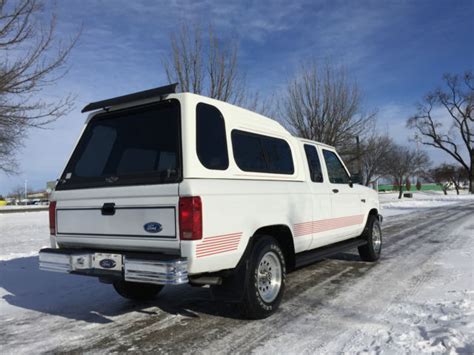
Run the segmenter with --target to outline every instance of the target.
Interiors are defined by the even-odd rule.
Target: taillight
[[[181,197],[179,201],[179,218],[180,240],[198,240],[202,239],[202,206],[201,199],[198,195],[197,197]]]
[[[55,235],[56,233],[56,201],[50,201],[49,208],[49,221],[50,233],[51,235]]]

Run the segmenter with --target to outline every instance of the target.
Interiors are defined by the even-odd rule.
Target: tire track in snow
[[[430,264],[440,250],[440,245],[427,244],[423,254],[420,254],[420,243],[409,243],[414,241],[425,241],[422,237],[427,237],[434,231],[440,233],[449,229],[448,225],[440,226],[445,221],[435,223],[429,228],[408,238],[403,239],[403,243],[395,243],[397,247],[390,256],[390,260],[385,259],[368,273],[362,276],[358,283],[342,291],[337,300],[331,301],[323,308],[315,319],[317,325],[311,331],[324,335],[322,341],[311,341],[305,342],[300,339],[294,349],[295,352],[307,352],[328,353],[344,351],[350,352],[368,350],[363,348],[352,345],[356,339],[364,338],[364,334],[377,332],[378,329],[386,329],[384,319],[392,304],[398,305],[430,278],[424,276],[422,267]],[[331,310],[331,306],[335,309],[346,308],[342,315],[336,315],[336,321],[324,322],[326,315],[335,314]],[[448,218],[451,222],[465,219],[473,213],[472,207],[470,211],[464,211],[454,218]],[[387,285],[386,279],[392,274],[397,275],[405,275],[402,280],[395,280]],[[275,351],[279,347],[272,345],[259,350],[265,353]],[[360,321],[351,323],[352,319],[345,319],[344,314],[348,314]],[[455,236],[446,239],[446,243],[450,243]],[[284,346],[283,342],[275,339],[276,343]],[[345,324],[346,328],[342,330],[339,323]],[[359,310],[351,314],[351,309]],[[372,300],[372,303],[366,304],[368,300]],[[349,345],[341,347],[341,343]],[[311,338],[306,334],[305,339]],[[390,334],[389,327],[386,332]],[[405,232],[401,231],[400,236]],[[286,341],[290,341],[289,337]]]

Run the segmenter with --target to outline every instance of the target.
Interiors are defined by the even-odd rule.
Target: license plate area
[[[123,257],[121,254],[99,253],[94,253],[92,256],[92,267],[95,269],[115,271],[122,271],[123,263]]]

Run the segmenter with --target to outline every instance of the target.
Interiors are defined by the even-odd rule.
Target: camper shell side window
[[[202,165],[208,169],[217,170],[226,170],[229,165],[225,123],[224,118],[220,111],[215,107],[211,105],[203,103],[198,103],[196,107],[196,147],[197,155]]]
[[[231,134],[232,138],[232,143],[234,158],[237,165],[242,171],[290,175],[294,174],[294,164],[291,149],[288,143],[282,139],[240,130],[234,129]]]

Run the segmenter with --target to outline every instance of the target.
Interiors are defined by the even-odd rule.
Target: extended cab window
[[[232,144],[235,160],[239,168],[244,171],[251,172],[258,172],[280,174],[288,174],[290,175],[294,173],[294,168],[291,150],[288,144],[285,140],[238,130],[232,130]]]
[[[208,169],[221,170],[227,169],[229,164],[228,159],[225,125],[223,116],[218,109],[213,106],[202,103],[199,103],[196,108],[196,143],[197,154],[202,165]]]
[[[324,159],[326,164],[327,169],[330,182],[336,184],[347,184],[350,182],[350,178],[346,170],[336,154],[333,151],[323,150]]]
[[[320,161],[318,155],[316,147],[312,145],[308,145],[304,145],[305,152],[307,159],[311,176],[311,180],[314,182],[323,182],[323,178]]]
[[[161,103],[96,115],[87,125],[57,186],[57,190],[93,187],[115,186],[119,185],[172,183],[181,181],[180,139],[180,108],[178,100],[169,100]]]

